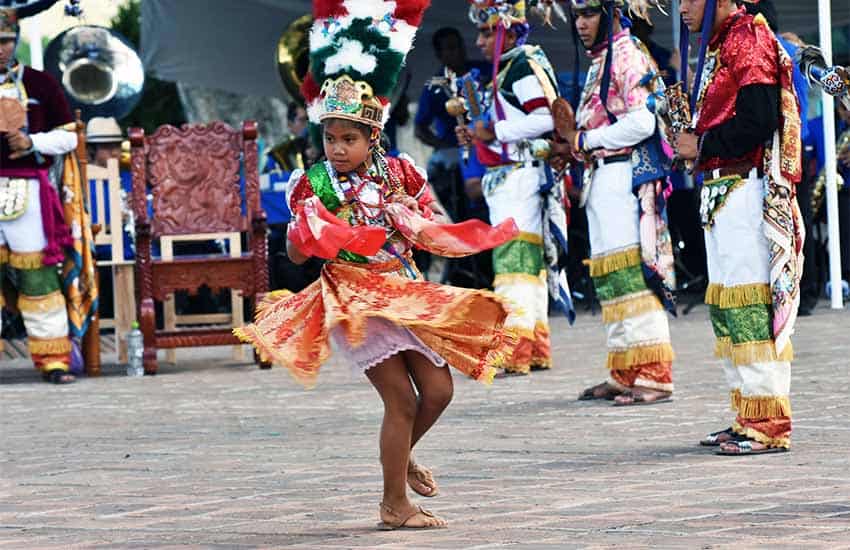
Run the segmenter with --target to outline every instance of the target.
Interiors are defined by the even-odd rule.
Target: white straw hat
[[[111,117],[94,117],[87,123],[86,138],[87,143],[111,143],[120,142],[124,139],[122,131],[115,118]]]

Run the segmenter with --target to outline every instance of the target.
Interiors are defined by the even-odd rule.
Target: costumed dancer
[[[579,400],[614,399],[616,405],[649,404],[669,400],[673,391],[672,367],[673,355],[666,309],[675,314],[672,292],[675,282],[672,247],[663,212],[669,191],[667,158],[663,151],[655,110],[656,101],[665,87],[654,62],[642,43],[629,33],[624,0],[571,0],[574,29],[592,61],[578,108],[575,128],[557,129],[565,143],[552,142],[553,152],[575,156],[585,162],[582,201],[586,208],[591,246],[590,272],[602,310],[602,318],[607,335],[609,377],[606,381],[587,389],[579,396]],[[637,16],[648,19],[648,4],[634,1],[628,3]],[[563,162],[554,160],[556,167]]]
[[[793,353],[790,340],[797,314],[802,266],[803,225],[794,189],[801,176],[800,112],[793,86],[793,64],[761,15],[753,17],[731,0],[683,0],[680,5],[685,45],[688,31],[703,33],[691,101],[692,131],[673,136],[678,157],[693,161],[702,176],[701,212],[705,235],[710,283],[706,295],[716,340],[715,355],[722,359],[736,419],[730,428],[707,435],[701,444],[720,447],[717,453],[735,455],[786,451],[791,443],[790,369]]]
[[[522,0],[473,0],[468,16],[478,27],[477,44],[487,60],[493,63],[493,77],[480,98],[481,110],[469,105],[475,127],[457,126],[458,139],[463,145],[474,141],[478,160],[487,168],[482,180],[483,193],[489,208],[491,223],[498,223],[511,217],[516,219],[520,232],[517,238],[493,250],[494,291],[518,306],[508,321],[508,326],[519,334],[520,342],[514,355],[504,367],[503,375],[523,375],[538,369],[547,369],[552,366],[548,312],[548,299],[550,294],[554,302],[573,321],[572,305],[565,274],[558,266],[558,258],[566,249],[566,215],[564,211],[563,181],[554,179],[545,162],[549,146],[544,137],[554,129],[551,106],[557,97],[556,79],[551,65],[541,47],[526,44],[530,28],[526,16],[526,2]],[[539,2],[534,6],[543,10],[552,7],[552,2]],[[478,102],[466,88],[467,102]]]
[[[62,155],[75,149],[77,141],[70,109],[60,86],[50,75],[23,65],[14,56],[19,37],[19,27],[15,10],[0,8],[0,119],[4,125],[0,130],[0,265],[0,283],[17,282],[17,307],[21,312],[28,337],[28,347],[34,363],[46,380],[55,383],[69,383],[75,379],[69,372],[71,345],[65,298],[62,291],[58,266],[64,259],[63,248],[72,245],[71,233],[64,220],[63,208],[57,192],[47,177],[53,155]]]
[[[255,347],[263,360],[285,366],[300,383],[314,385],[320,367],[331,354],[331,339],[358,374],[364,373],[382,397],[385,413],[379,442],[385,483],[380,512],[382,528],[425,528],[446,526],[446,522],[412,503],[406,493],[407,484],[424,496],[435,496],[439,490],[430,471],[414,462],[410,450],[435,422],[452,398],[452,380],[447,364],[484,383],[491,380],[499,360],[511,354],[516,341],[503,329],[508,310],[502,299],[490,292],[438,285],[424,280],[411,258],[414,245],[439,255],[466,256],[505,243],[518,233],[512,219],[494,228],[476,219],[448,226],[421,171],[407,157],[387,158],[379,146],[381,130],[391,110],[388,100],[428,2],[424,0],[371,1],[333,0],[313,2],[314,21],[310,37],[310,69],[302,88],[311,122],[320,126],[326,159],[291,178],[287,197],[294,216],[288,231],[288,253],[296,264],[312,256],[327,258],[319,279],[298,294],[273,293],[258,308],[254,324],[235,330],[238,336]]]

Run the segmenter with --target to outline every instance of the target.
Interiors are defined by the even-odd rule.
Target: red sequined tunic
[[[755,84],[779,85],[779,64],[775,40],[768,26],[754,23],[754,18],[741,8],[726,19],[720,29],[713,35],[708,48],[697,106],[697,117],[696,134],[700,135],[726,122],[735,116],[736,99],[741,88]],[[760,146],[738,159],[726,159],[717,157],[700,159],[698,169],[704,171],[731,165],[748,164],[761,167],[764,147]]]

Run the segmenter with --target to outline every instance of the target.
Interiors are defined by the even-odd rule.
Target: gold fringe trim
[[[734,411],[739,411],[740,407],[742,395],[740,389],[737,388],[730,391],[730,409]]]
[[[8,247],[4,246],[0,247],[0,264],[4,264],[9,262],[10,251]]]
[[[670,343],[662,343],[632,348],[622,351],[609,352],[607,359],[607,368],[613,370],[628,370],[641,365],[660,362],[671,362],[676,358]]]
[[[719,308],[724,309],[738,308],[751,305],[764,304],[772,304],[772,298],[769,284],[765,283],[755,283],[753,284],[741,285],[730,287],[724,287],[719,300]]]
[[[712,305],[719,306],[720,302],[720,298],[723,290],[723,286],[719,284],[714,283],[710,283],[706,289],[704,303],[707,305]]]
[[[17,269],[32,270],[44,267],[43,261],[44,257],[42,252],[27,252],[23,253],[15,252],[11,252],[9,256],[9,262],[12,267]]]
[[[742,418],[749,419],[758,419],[780,417],[791,417],[792,414],[790,402],[788,396],[745,396],[741,395],[738,411],[738,415]]]
[[[33,296],[19,295],[17,305],[21,312],[30,313],[47,313],[54,312],[58,310],[62,310],[66,307],[65,298],[61,291],[57,290],[46,295],[40,296]]]
[[[56,370],[59,370],[63,372],[70,372],[70,366],[60,361],[51,361],[40,368],[45,373],[49,373]]]
[[[527,242],[531,244],[538,245],[543,245],[543,237],[539,234],[528,232],[519,232],[519,234],[513,239],[516,240]]]
[[[589,268],[590,266],[590,277],[596,277],[603,276],[616,271],[629,267],[640,265],[641,259],[640,247],[632,247],[625,250],[604,256],[590,259]]]
[[[732,426],[733,431],[738,434],[754,440],[769,447],[790,448],[790,438],[772,438],[752,428],[748,427],[745,428],[735,421]]]
[[[794,356],[793,348],[789,342],[779,355],[776,352],[774,340],[765,340],[763,341],[749,342],[738,344],[731,344],[729,354],[727,357],[731,357],[732,362],[736,366],[775,361],[792,361]]]
[[[524,273],[515,273],[497,274],[494,278],[493,283],[494,287],[501,284],[527,283],[537,285],[541,285],[545,284],[544,275],[546,270],[541,270],[540,275],[535,275]]]
[[[705,304],[718,306],[722,309],[740,308],[751,305],[764,304],[768,305],[772,303],[772,298],[769,284],[765,283],[756,283],[726,287],[720,284],[715,283],[711,283],[706,290],[705,299]]]
[[[654,311],[660,311],[664,308],[654,294],[644,294],[633,299],[610,304],[602,303],[602,322],[607,323],[618,322],[630,318]]]
[[[717,337],[715,342],[714,353],[715,357],[723,359],[730,358],[732,357],[732,342],[731,337],[726,336],[722,337]]]
[[[71,353],[71,344],[70,339],[66,336],[61,337],[48,339],[28,338],[28,348],[31,355],[57,355]]]

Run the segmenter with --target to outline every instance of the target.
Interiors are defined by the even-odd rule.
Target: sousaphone
[[[81,109],[84,121],[96,116],[120,119],[129,114],[141,98],[145,77],[142,63],[138,55],[126,38],[108,28],[90,25],[80,25],[62,32],[48,44],[45,53],[45,70],[61,82],[72,109],[77,108]]]
[[[290,23],[282,34],[278,42],[276,59],[279,73],[284,89],[284,100],[293,101],[304,107],[304,99],[300,92],[300,87],[309,69],[309,36],[313,21],[312,15],[308,13],[297,18]],[[409,83],[411,76],[409,72],[404,76],[400,77],[397,85],[390,97],[391,104],[396,105],[405,88]]]

